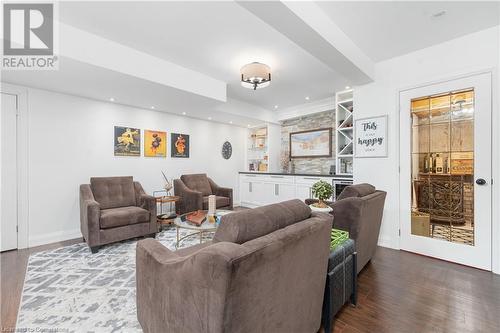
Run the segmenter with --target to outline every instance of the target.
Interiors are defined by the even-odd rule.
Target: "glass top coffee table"
[[[199,237],[200,245],[203,241],[203,236],[207,233],[215,232],[217,228],[218,224],[217,222],[211,223],[207,219],[199,226],[198,226],[182,220],[187,215],[192,213],[190,212],[181,215],[175,218],[174,223],[176,230],[177,237],[176,242],[176,248],[178,248],[181,241],[189,237],[198,235]],[[225,215],[234,212],[229,210],[216,210],[215,216],[219,218]],[[181,229],[186,229],[192,231],[192,232],[188,234],[181,237],[180,232]]]

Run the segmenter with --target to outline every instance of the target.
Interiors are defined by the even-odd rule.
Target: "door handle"
[[[476,181],[476,184],[479,185],[485,185],[486,183],[486,181],[484,179],[480,178],[479,177]]]

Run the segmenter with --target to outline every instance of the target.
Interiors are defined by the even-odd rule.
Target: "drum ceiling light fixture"
[[[243,87],[255,90],[259,88],[263,88],[270,85],[271,77],[270,66],[257,62],[253,62],[243,66],[240,71],[241,71],[241,84]]]

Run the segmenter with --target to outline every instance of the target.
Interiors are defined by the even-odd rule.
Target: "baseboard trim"
[[[399,246],[395,246],[395,245],[391,237],[385,237],[381,235],[379,237],[377,245],[382,247],[399,250]]]
[[[81,231],[78,229],[74,230],[54,232],[35,236],[31,236],[29,239],[29,247],[31,247],[49,244],[57,242],[69,240],[82,237]]]

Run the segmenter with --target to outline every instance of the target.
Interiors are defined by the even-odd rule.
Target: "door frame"
[[[0,91],[3,93],[17,96],[17,115],[16,134],[17,154],[16,158],[17,178],[17,223],[18,229],[17,238],[17,249],[29,248],[29,184],[28,180],[29,172],[28,166],[29,150],[28,107],[28,89],[1,82]]]
[[[400,102],[401,94],[409,90],[417,89],[458,80],[465,79],[484,74],[490,74],[490,89],[491,135],[491,181],[490,185],[491,201],[490,203],[491,207],[491,258],[490,269],[493,273],[500,274],[500,246],[498,243],[500,240],[500,207],[492,204],[500,198],[498,183],[500,172],[499,168],[500,164],[500,143],[498,131],[500,128],[500,118],[497,114],[499,108],[498,103],[499,96],[493,93],[498,85],[497,68],[489,68],[459,75],[453,75],[424,83],[416,84],[399,89],[397,95],[398,110],[397,115],[397,135],[399,139],[397,145],[398,162],[399,162],[398,188],[399,194],[398,198],[399,226],[400,233],[398,239],[400,250],[402,243],[402,236],[401,232],[403,224],[402,215],[405,213],[400,205],[404,194],[406,201],[411,192],[405,193],[402,189],[403,181],[406,181],[401,173],[401,135],[402,131],[401,126],[401,119],[402,113],[408,110],[402,110]]]

